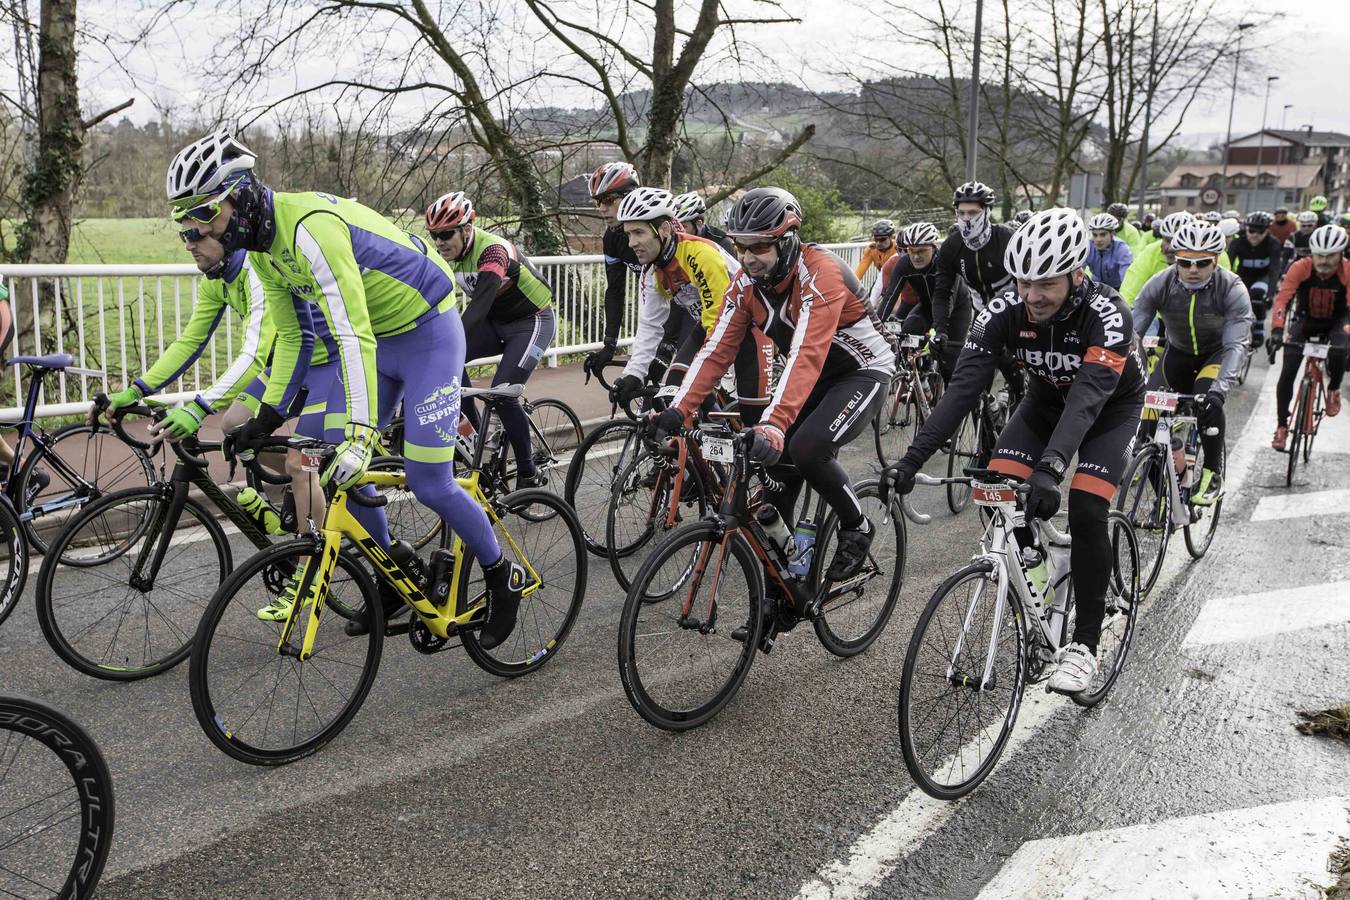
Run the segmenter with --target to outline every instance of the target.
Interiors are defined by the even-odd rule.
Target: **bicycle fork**
[[[336,531],[319,530],[318,535],[321,541],[318,552],[307,557],[297,581],[295,596],[282,629],[278,644],[278,654],[295,657],[303,662],[311,657],[320,619],[325,605],[332,574],[335,569],[341,542],[341,534]],[[308,610],[303,640],[298,651],[292,646],[290,640],[301,610]]]
[[[993,627],[991,631],[984,664],[978,687],[978,691],[991,691],[995,686],[993,679],[993,670],[998,641],[1007,605],[1008,577],[1009,566],[1002,560],[1003,553],[994,549],[992,557],[996,572],[1001,572],[1004,577],[997,578]],[[972,629],[977,610],[983,602],[988,582],[983,578],[969,605],[947,668],[947,681],[955,686],[976,688],[970,681],[970,675],[959,670],[958,662],[965,644],[966,636]]]
[[[717,602],[723,565],[727,556],[729,543],[735,532],[728,530],[722,536],[717,546],[717,556],[712,586],[708,601],[705,619],[691,618],[696,595],[713,554],[713,547],[711,543],[703,543],[677,622],[680,628],[696,630],[705,635],[713,633],[716,624],[717,612]]]

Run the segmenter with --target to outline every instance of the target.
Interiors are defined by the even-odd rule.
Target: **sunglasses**
[[[1254,228],[1250,227],[1246,229],[1248,234],[1260,234],[1265,233],[1266,229],[1260,228]]]
[[[434,240],[443,242],[448,241],[455,235],[461,231],[461,226],[447,230],[439,231],[432,231],[428,233]]]
[[[177,222],[190,220],[205,224],[210,224],[219,216],[222,204],[243,179],[242,177],[224,186],[218,194],[195,205],[186,207],[176,207],[171,210],[171,218]]]
[[[1190,259],[1178,257],[1175,262],[1179,268],[1186,269],[1196,268],[1201,269],[1205,269],[1215,264],[1216,259],[1212,257],[1197,259]]]
[[[180,238],[184,243],[195,242],[202,240],[205,236],[198,228],[187,228],[179,231],[178,234]]]
[[[744,244],[738,241],[733,240],[733,244],[738,254],[749,253],[753,255],[764,255],[776,247],[776,241],[769,241],[750,244]]]

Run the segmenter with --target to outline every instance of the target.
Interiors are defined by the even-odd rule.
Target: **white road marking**
[[[1338,582],[1275,590],[1254,594],[1208,600],[1181,646],[1188,647],[1250,640],[1291,631],[1350,622],[1350,582]]]
[[[1334,797],[1299,801],[1172,819],[1157,823],[1028,842],[1020,848],[978,896],[982,900],[1021,898],[1189,897],[1196,898],[1258,897],[1322,897],[1321,888],[1332,884],[1328,857],[1350,836],[1349,799]]]
[[[1251,521],[1263,521],[1321,515],[1334,515],[1350,513],[1350,489],[1339,489],[1322,491],[1274,495],[1261,498],[1252,513]]]
[[[1325,453],[1340,454],[1350,454],[1350,411],[1344,411],[1335,418],[1324,418],[1320,424],[1314,444],[1313,455],[1309,464],[1315,464],[1318,456]]]

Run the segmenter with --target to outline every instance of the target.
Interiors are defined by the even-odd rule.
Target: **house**
[[[1250,171],[1259,165],[1262,172],[1294,166],[1316,166],[1320,168],[1320,178],[1311,195],[1325,195],[1332,209],[1344,210],[1350,208],[1350,134],[1331,131],[1316,131],[1309,127],[1296,130],[1268,129],[1236,138],[1228,144],[1225,151],[1231,174],[1234,165],[1246,167]],[[1293,201],[1282,201],[1287,205],[1293,208]]]
[[[1200,211],[1235,209],[1245,212],[1257,210],[1271,211],[1280,206],[1284,206],[1295,212],[1306,207],[1312,197],[1323,192],[1323,166],[1318,162],[1264,166],[1259,173],[1253,163],[1228,163],[1227,190],[1223,190],[1223,164],[1210,162],[1184,162],[1175,167],[1161,183],[1160,214],[1165,215],[1179,210]],[[1334,199],[1330,204],[1336,208]]]

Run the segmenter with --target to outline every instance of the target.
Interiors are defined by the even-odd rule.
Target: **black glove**
[[[1219,392],[1211,390],[1207,392],[1204,399],[1201,403],[1198,412],[1198,416],[1202,418],[1212,417],[1222,412],[1224,405],[1225,396]]]
[[[659,384],[668,369],[676,349],[674,345],[669,343],[663,343],[658,348],[656,355],[648,368],[647,375],[647,381],[654,384]]]
[[[936,333],[930,340],[930,345],[934,354],[939,355],[943,352],[946,343],[948,339],[947,335],[943,333]]]
[[[637,398],[641,395],[644,385],[643,381],[634,375],[624,375],[615,382],[609,394],[609,398],[612,402],[621,404]]]
[[[754,462],[769,466],[776,464],[782,456],[784,441],[784,434],[775,426],[762,423],[753,427],[751,431],[751,442],[748,453],[749,458]]]
[[[1049,519],[1058,511],[1061,502],[1060,491],[1060,483],[1061,475],[1048,463],[1042,462],[1035,467],[1028,480],[1030,491],[1025,504],[1025,512],[1028,518]]]
[[[1273,364],[1279,350],[1283,343],[1284,332],[1284,328],[1272,328],[1270,334],[1267,338],[1265,344],[1269,363]]]
[[[617,347],[607,341],[602,348],[588,354],[584,363],[584,369],[588,372],[597,376],[601,374],[604,367],[613,360]]]
[[[263,441],[274,433],[285,421],[284,417],[272,407],[266,404],[260,404],[258,413],[227,435],[227,440],[232,446],[234,452],[243,451],[256,452]]]
[[[890,504],[892,493],[896,496],[908,495],[915,487],[916,470],[903,460],[885,468],[881,480],[881,498],[883,503]]]
[[[683,413],[677,408],[672,406],[650,417],[649,421],[653,423],[658,436],[677,434],[684,426],[685,421]]]

